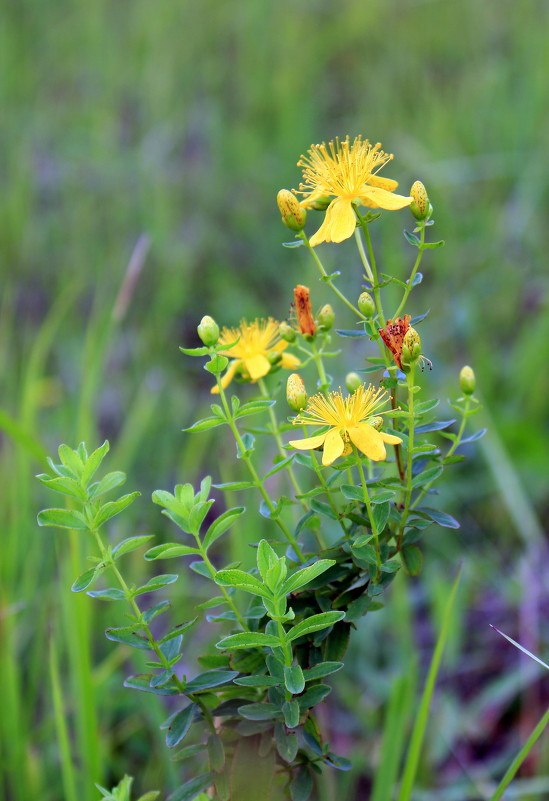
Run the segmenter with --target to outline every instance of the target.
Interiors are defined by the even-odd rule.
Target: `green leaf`
[[[58,449],[59,456],[62,463],[67,469],[69,471],[73,478],[80,479],[83,469],[83,461],[76,451],[73,450],[63,443]]]
[[[199,706],[193,703],[177,713],[172,720],[165,739],[167,747],[172,749],[182,741],[189,730],[194,718],[195,713]]]
[[[167,801],[190,801],[210,787],[214,780],[214,774],[210,772],[200,775],[188,781],[168,797]]]
[[[173,696],[180,695],[180,691],[174,684],[157,687],[151,686],[150,682],[153,677],[152,674],[139,674],[137,675],[129,676],[124,681],[123,686],[129,688],[143,691],[162,696]]]
[[[444,421],[435,421],[416,427],[415,430],[416,434],[425,433],[435,431],[443,430],[451,425],[457,421],[454,419]]]
[[[192,693],[230,683],[238,675],[238,671],[232,670],[221,670],[213,669],[200,674],[186,684],[185,693]]]
[[[147,610],[143,611],[143,616],[144,622],[149,623],[157,616],[163,613],[168,610],[171,606],[170,601],[164,600],[155,604]]]
[[[35,477],[43,484],[52,490],[81,501],[86,501],[88,496],[86,491],[79,482],[75,479],[67,477],[59,477],[51,478],[46,474],[40,474]]]
[[[160,649],[166,660],[173,666],[179,659],[180,651],[183,639],[182,635],[178,634],[177,636],[173,637],[170,636],[166,641],[165,637],[160,647]]]
[[[90,597],[102,599],[107,600],[126,600],[126,596],[122,590],[118,588],[108,588],[100,590],[86,592]]]
[[[258,545],[256,558],[257,560],[257,567],[264,582],[269,570],[279,562],[279,558],[274,550],[268,542],[263,538]]]
[[[277,462],[274,468],[269,471],[263,478],[263,482],[264,481],[283,469],[293,461],[295,457],[295,454],[291,454],[291,455]]]
[[[439,240],[441,241],[434,242],[430,242],[424,243],[423,248],[426,249],[433,249],[441,247],[445,245],[445,241],[443,240]]]
[[[214,733],[209,735],[207,742],[207,749],[210,766],[214,771],[219,772],[223,769],[225,762],[225,752],[223,742],[221,738],[218,734]]]
[[[437,465],[423,471],[417,475],[413,478],[411,484],[413,488],[416,488],[433,481],[441,475],[444,469],[442,465]]]
[[[465,438],[460,441],[460,445],[461,445],[477,441],[483,437],[487,433],[487,428],[484,428]]]
[[[305,681],[309,681],[321,678],[327,675],[329,675],[338,671],[344,666],[344,662],[326,661],[328,662],[323,662],[316,665],[303,671]]]
[[[113,558],[117,559],[121,556],[134,550],[140,547],[154,538],[154,535],[143,535],[127,538],[125,539],[113,547],[111,553]]]
[[[114,628],[105,630],[105,634],[106,638],[112,641],[128,645],[143,650],[151,650],[151,645],[146,637],[137,633],[136,632],[133,627],[123,627],[119,628]]]
[[[71,589],[74,592],[80,592],[88,588],[99,574],[105,569],[105,566],[98,565],[89,569],[80,575],[72,584]]]
[[[363,337],[368,336],[368,332],[364,330],[359,330],[353,329],[349,330],[345,329],[335,329],[335,333],[336,333],[340,336],[348,338],[359,338]]]
[[[295,700],[287,701],[282,705],[282,710],[285,723],[288,728],[294,728],[299,725],[300,709],[298,702]]]
[[[338,517],[329,504],[320,501],[316,499],[311,501],[310,506],[312,510],[330,519],[334,520],[338,520]]]
[[[241,570],[233,569],[227,569],[216,572],[215,582],[222,586],[231,586],[265,598],[272,598],[271,594],[258,578]]]
[[[201,346],[193,348],[184,348],[180,346],[179,350],[186,355],[196,356],[198,357],[208,355],[210,351],[210,348],[206,346]]]
[[[107,439],[105,442],[88,457],[83,467],[81,479],[84,486],[88,485],[96,471],[98,469],[109,450],[109,443]]]
[[[132,594],[135,596],[157,590],[174,582],[178,579],[178,574],[162,574],[164,575],[159,575],[152,578],[144,585],[134,590]]]
[[[38,512],[37,520],[39,526],[50,526],[78,530],[90,530],[82,514],[76,511],[64,509],[46,509]]]
[[[187,432],[193,433],[205,431],[219,426],[224,424],[226,422],[217,416],[212,416],[198,420],[189,427],[182,429],[182,431]]]
[[[218,484],[213,484],[212,486],[217,489],[224,491],[233,491],[249,489],[255,486],[254,482],[246,481],[238,481],[234,482],[230,482]]]
[[[278,679],[268,675],[252,675],[248,676],[242,676],[238,678],[235,678],[233,683],[240,686],[264,687],[275,686],[279,686],[282,682]]]
[[[210,360],[204,365],[204,369],[214,375],[218,375],[224,371],[229,363],[229,359],[225,356],[218,354],[213,355]]]
[[[286,689],[293,695],[298,695],[304,690],[305,684],[305,680],[302,669],[299,665],[292,666],[284,666],[284,681]]]
[[[203,545],[206,550],[221,536],[228,530],[245,511],[245,507],[231,508],[219,516],[209,527],[204,537]]]
[[[406,230],[403,231],[404,236],[408,242],[410,244],[414,246],[419,247],[420,243],[420,239],[417,235]]]
[[[250,703],[239,707],[238,710],[239,714],[246,719],[251,720],[268,720],[279,717],[281,713],[281,709],[272,703],[265,702],[263,703]]]
[[[131,504],[140,494],[139,492],[134,492],[123,496],[116,501],[106,502],[100,509],[94,519],[93,524],[96,529],[112,518],[121,512]]]
[[[303,765],[297,769],[297,771],[290,785],[291,801],[306,801],[310,796],[313,789],[313,781],[311,773],[307,766]]]
[[[107,473],[100,481],[93,484],[88,488],[90,498],[94,499],[105,493],[110,491],[118,486],[122,485],[126,480],[126,474],[120,471],[112,471],[114,472]]]
[[[415,405],[415,415],[418,416],[426,413],[432,410],[438,406],[440,402],[438,399],[434,399],[420,402]]]
[[[314,615],[302,621],[293,627],[287,634],[287,640],[292,641],[305,635],[331,626],[345,617],[345,611],[333,611]]]
[[[355,500],[364,503],[364,491],[362,487],[351,485],[345,484],[341,486],[341,490],[344,496],[345,497],[350,500]]]
[[[302,711],[315,706],[320,703],[332,691],[330,686],[323,684],[319,684],[310,688],[301,696],[297,699],[301,711]]]
[[[276,402],[275,400],[258,400],[254,401],[251,401],[240,407],[235,415],[235,419],[236,419],[266,410],[274,406]]]
[[[449,514],[434,508],[426,507],[419,507],[413,511],[422,513],[443,527],[454,529],[460,528],[460,523]]]
[[[281,758],[288,763],[292,763],[296,757],[299,744],[297,734],[294,732],[286,732],[284,725],[281,723],[275,723],[274,738],[277,750]]]
[[[294,572],[284,583],[280,589],[280,595],[286,595],[304,586],[327,570],[335,564],[335,560],[327,559],[321,559],[309,566]]]
[[[172,558],[189,555],[200,555],[200,550],[199,549],[187,546],[177,543],[164,543],[148,550],[145,554],[144,558],[148,561],[159,559],[163,559]]]
[[[394,496],[394,491],[390,490],[383,490],[376,493],[371,496],[370,500],[372,504],[384,504],[392,500]]]
[[[221,650],[226,649],[250,648],[267,646],[272,648],[276,647],[280,647],[280,641],[278,637],[260,632],[241,632],[224,638],[217,643],[216,647]]]
[[[419,574],[421,570],[423,562],[422,554],[419,548],[414,545],[408,545],[402,548],[401,553],[404,564],[409,574],[414,576]]]
[[[390,513],[390,506],[388,502],[382,503],[377,502],[373,509],[373,516],[377,530],[378,534],[381,534],[384,530],[388,521]]]

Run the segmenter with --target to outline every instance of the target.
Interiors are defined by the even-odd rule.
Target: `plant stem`
[[[245,631],[249,631],[249,627],[225,587],[221,585],[217,585],[221,591],[228,605],[234,613],[237,620]],[[211,577],[215,582],[215,576],[217,572],[207,555],[207,553],[202,544],[198,535],[194,535],[203,560],[208,568]]]
[[[311,254],[323,279],[342,302],[362,320],[366,320],[367,319],[346,297],[335,285],[331,277],[329,277],[319,258],[316,253],[315,249],[310,245],[309,240],[303,231],[300,232],[300,236]]]
[[[413,281],[423,256],[425,239],[425,221],[418,223],[420,227],[420,242],[416,259],[408,280],[407,285],[400,303],[393,315],[393,319],[397,318],[402,311],[406,303],[408,297],[413,287]]]
[[[406,376],[408,388],[408,439],[407,456],[406,479],[406,486],[404,498],[404,503],[397,541],[397,550],[400,550],[405,526],[409,514],[412,491],[412,482],[414,437],[415,427],[414,404],[415,386],[414,382],[415,368],[415,363],[411,365],[409,372]]]
[[[377,312],[383,326],[385,323],[385,318],[382,305],[380,293],[379,282],[377,271],[376,261],[368,225],[366,221],[355,206],[355,213],[364,232],[369,258],[369,262],[373,278],[372,283],[372,288],[374,295],[374,300]]]
[[[379,569],[381,566],[381,555],[380,550],[379,535],[373,512],[361,458],[355,447],[355,462],[360,476],[363,492],[364,502],[366,506],[371,527],[375,542],[376,558],[378,572],[376,576],[376,584],[379,576]]]
[[[220,375],[217,373],[216,378],[220,396],[225,414],[226,420],[232,432],[236,442],[240,450],[241,457],[246,464],[251,475],[254,484],[259,491],[263,498],[267,507],[271,513],[275,512],[275,507],[270,498],[264,486],[263,481],[258,474],[251,459],[246,453],[246,448],[235,422],[234,417],[229,407],[225,393],[221,383]],[[272,518],[277,524],[292,547],[299,561],[303,564],[306,560],[297,541],[282,520],[278,514]]]

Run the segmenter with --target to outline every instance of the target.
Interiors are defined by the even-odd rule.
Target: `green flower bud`
[[[368,292],[362,292],[358,299],[358,307],[360,311],[365,317],[369,318],[373,316],[375,312],[375,307],[374,300]]]
[[[419,334],[413,327],[409,326],[403,339],[401,357],[402,368],[405,373],[409,372],[410,368],[413,363],[417,362],[421,355],[421,340]]]
[[[307,208],[319,211],[325,211],[328,207],[332,201],[332,199],[329,195],[317,197],[313,202],[307,202]]]
[[[286,322],[284,321],[279,324],[279,333],[281,338],[290,343],[294,342],[296,340],[297,332]]]
[[[282,216],[282,220],[287,227],[294,231],[299,232],[304,228],[306,221],[307,214],[305,209],[301,207],[299,201],[295,195],[288,190],[282,189],[277,193],[277,205]]]
[[[331,305],[329,304],[325,304],[320,311],[318,315],[317,320],[318,324],[326,331],[331,329],[335,320],[335,314]]]
[[[414,217],[418,220],[423,220],[427,219],[432,211],[432,207],[430,204],[426,189],[422,182],[416,181],[411,188],[410,195],[412,196],[413,200],[409,207]]]
[[[349,372],[345,378],[345,383],[347,390],[351,393],[355,392],[358,387],[362,385],[363,381],[357,372]]]
[[[378,417],[371,418],[369,422],[369,424],[377,430],[381,430],[383,423],[383,418],[380,416],[376,416]]]
[[[471,395],[474,393],[476,386],[476,378],[473,370],[470,366],[466,365],[461,370],[459,375],[459,379],[461,390],[465,395]]]
[[[220,332],[219,327],[213,318],[209,316],[204,316],[197,327],[197,331],[200,338],[204,345],[211,347],[215,345],[218,341]]]
[[[293,373],[288,376],[286,388],[286,396],[288,404],[293,411],[299,412],[304,409],[307,403],[307,394],[304,382],[300,375],[296,373]]]

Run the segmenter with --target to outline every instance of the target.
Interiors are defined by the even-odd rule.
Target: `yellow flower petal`
[[[323,444],[327,436],[325,432],[324,434],[311,437],[299,440],[293,440],[288,443],[291,447],[301,450],[308,450],[318,448]]]
[[[395,210],[403,208],[407,206],[412,202],[412,198],[399,195],[381,188],[370,186],[365,186],[358,196],[363,204],[377,209],[377,207],[389,210]]]
[[[287,353],[283,353],[281,361],[281,366],[286,369],[293,370],[297,368],[301,363],[299,359],[295,355]]]
[[[344,441],[338,429],[332,428],[325,436],[322,463],[324,465],[329,465],[337,458],[342,455],[345,447]]]
[[[363,423],[357,426],[349,428],[348,433],[351,440],[356,447],[369,458],[373,461],[378,461],[386,459],[386,451],[382,436],[378,431],[368,424]]]
[[[402,443],[402,439],[396,436],[388,434],[382,431],[378,432],[385,443],[396,445]]]
[[[257,354],[242,360],[246,369],[249,374],[252,381],[256,381],[268,374],[271,368],[271,364],[264,354]]]
[[[313,247],[322,242],[333,242],[338,243],[350,237],[354,233],[356,226],[356,218],[352,205],[352,201],[346,198],[336,198],[326,210],[325,218],[319,230],[311,237],[310,242],[311,246]]]
[[[226,372],[221,379],[221,387],[225,390],[233,378],[238,368],[241,363],[241,360],[237,359],[230,362]],[[217,383],[211,390],[211,394],[219,394],[219,389]]]
[[[378,187],[391,192],[395,190],[398,186],[398,182],[392,179],[387,178],[376,175],[371,175],[368,179],[368,184],[374,187]]]

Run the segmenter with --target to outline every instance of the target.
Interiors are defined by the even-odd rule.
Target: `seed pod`
[[[209,347],[214,346],[218,341],[220,332],[217,324],[213,318],[209,316],[204,316],[197,328],[198,334],[203,344]]]
[[[279,324],[279,333],[281,338],[286,341],[290,343],[294,342],[296,338],[296,333],[295,329],[286,322],[284,321]]]
[[[462,392],[466,395],[471,395],[474,393],[476,386],[476,378],[473,370],[470,366],[466,365],[461,370],[459,375],[460,387]]]
[[[290,191],[282,188],[277,195],[277,205],[282,216],[282,220],[287,227],[294,231],[299,232],[304,228],[306,221],[307,214],[305,209],[301,207],[298,198]]]

